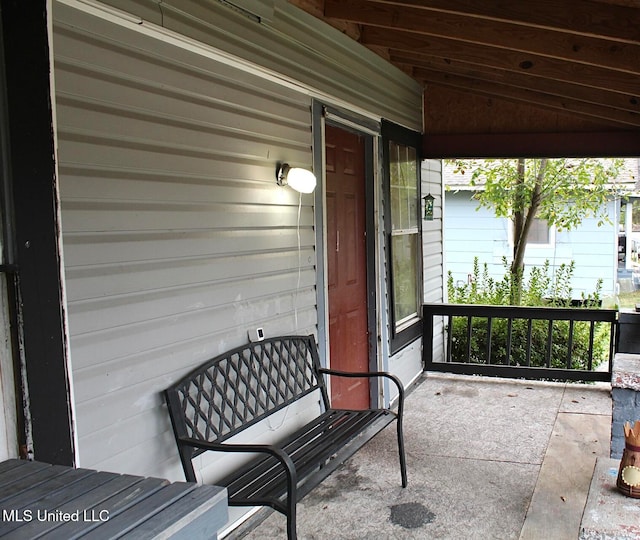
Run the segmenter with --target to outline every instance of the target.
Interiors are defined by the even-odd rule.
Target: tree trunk
[[[546,172],[547,159],[541,159],[531,194],[531,199],[527,201],[525,185],[525,159],[519,157],[517,168],[516,194],[514,202],[513,225],[513,237],[514,241],[513,258],[510,269],[511,277],[511,287],[510,300],[512,305],[521,305],[522,293],[524,266],[524,258],[528,235],[540,204],[542,183]]]

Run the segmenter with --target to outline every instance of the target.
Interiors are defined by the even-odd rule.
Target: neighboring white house
[[[525,253],[525,269],[543,265],[547,259],[552,269],[557,269],[560,265],[575,262],[575,269],[571,285],[574,300],[594,292],[598,281],[602,279],[602,297],[615,295],[618,270],[618,238],[621,200],[613,197],[606,204],[606,213],[611,222],[598,227],[598,219],[591,217],[585,218],[579,227],[570,231],[558,231],[544,222],[536,220]],[[455,174],[452,164],[443,164],[444,171],[446,219],[444,228],[446,273],[451,272],[455,284],[466,283],[471,278],[475,256],[481,265],[487,264],[491,277],[501,279],[505,271],[503,259],[512,260],[513,242],[511,221],[507,218],[496,217],[492,209],[481,207],[473,195],[481,186],[469,186],[468,176]],[[620,181],[632,188],[638,176],[638,159],[627,159]]]

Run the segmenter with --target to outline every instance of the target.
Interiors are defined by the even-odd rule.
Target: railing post
[[[434,335],[433,322],[434,316],[432,311],[425,305],[423,305],[422,321],[423,327],[423,341],[422,346],[423,370],[427,371],[429,366],[431,366],[433,362],[433,345]]]

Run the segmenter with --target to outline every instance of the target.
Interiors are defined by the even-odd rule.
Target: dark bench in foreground
[[[166,398],[182,464],[188,481],[197,481],[192,459],[205,451],[256,453],[260,456],[215,483],[227,487],[230,506],[269,506],[286,515],[288,539],[296,539],[296,503],[374,436],[391,423],[396,421],[402,486],[406,487],[407,482],[402,427],[404,394],[401,382],[392,375],[384,372],[350,373],[338,372],[321,367],[314,336],[278,337],[240,347],[210,360],[165,391]],[[398,388],[398,411],[385,408],[352,411],[331,408],[325,376],[352,377],[378,377],[390,379]],[[237,444],[232,442],[232,437],[313,392],[317,392],[323,407],[316,418],[276,444]]]

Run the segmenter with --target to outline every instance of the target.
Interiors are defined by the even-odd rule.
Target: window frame
[[[383,205],[386,248],[385,264],[386,268],[389,303],[390,353],[394,354],[422,336],[422,319],[421,306],[424,297],[422,251],[421,151],[421,134],[388,121],[383,120],[381,128],[382,140],[382,146],[384,201]],[[415,148],[416,186],[416,199],[415,210],[416,228],[415,232],[406,232],[412,229],[393,229],[392,218],[391,175],[391,155],[390,146],[392,142],[399,145]],[[394,266],[393,237],[400,235],[415,235],[416,241],[416,264],[415,273],[416,313],[399,320],[396,319]]]
[[[546,242],[528,241],[527,243],[529,247],[536,248],[550,248],[554,247],[555,243],[555,227],[551,226],[547,221],[536,217],[531,225],[533,226],[535,222],[542,223],[544,222],[546,227],[547,233],[547,237],[548,241]]]
[[[527,248],[535,249],[551,249],[555,248],[556,244],[556,228],[547,222],[548,233],[548,237],[549,241],[546,243],[539,243],[527,240]],[[514,244],[513,221],[510,217],[508,220],[509,225],[508,230],[508,242],[510,247],[513,248]],[[537,217],[533,218],[541,222],[546,220]]]

